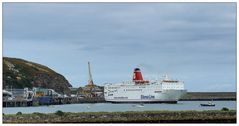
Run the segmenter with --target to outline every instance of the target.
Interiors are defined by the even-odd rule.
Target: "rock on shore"
[[[35,113],[33,114],[11,115],[4,115],[3,118],[3,123],[236,123],[236,111],[234,110],[226,111],[214,110],[212,111],[156,111],[134,112],[94,112],[68,113],[58,112],[50,114]]]

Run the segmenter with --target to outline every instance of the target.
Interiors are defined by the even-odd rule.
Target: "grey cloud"
[[[218,76],[225,83],[230,83],[235,81],[234,73],[236,57],[235,58],[236,48],[236,4],[232,3],[83,3],[75,4],[63,3],[59,4],[49,3],[3,3],[3,33],[4,55],[8,55],[27,58],[38,61],[44,57],[42,62],[48,64],[63,73],[74,83],[78,82],[77,77],[70,77],[70,72],[79,75],[84,73],[81,71],[76,71],[74,67],[80,67],[80,63],[86,62],[89,60],[96,64],[101,64],[100,67],[95,66],[95,71],[104,71],[107,73],[95,73],[104,78],[110,70],[116,71],[120,75],[126,75],[128,69],[139,65],[148,72],[153,71],[176,73],[189,77],[184,81],[192,82],[201,74]],[[57,62],[61,62],[61,65],[70,66],[69,71],[65,71]],[[229,73],[227,76],[231,81],[222,77],[223,70]],[[112,81],[122,80],[123,78],[112,76]],[[67,52],[61,56],[56,55],[63,50]],[[204,85],[215,82],[209,80],[205,80]],[[68,59],[71,63],[65,61],[61,61],[62,58]],[[28,48],[20,49],[18,47],[24,45]],[[50,61],[53,57],[55,61]],[[33,58],[38,57],[39,59]]]

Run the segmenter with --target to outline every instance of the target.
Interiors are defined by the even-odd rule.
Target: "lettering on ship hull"
[[[141,99],[155,99],[155,96],[151,95],[146,95],[148,96],[142,95],[141,94]]]

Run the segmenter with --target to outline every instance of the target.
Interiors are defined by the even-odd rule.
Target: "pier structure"
[[[3,101],[3,107],[22,107],[33,106],[33,101],[32,100],[18,99],[14,99],[12,100],[7,100]]]
[[[5,95],[3,98],[3,107],[17,107],[32,106],[33,102],[33,92],[29,90],[27,89],[29,88],[19,89],[12,89],[11,87],[11,90],[7,89],[8,90],[3,90],[4,95],[5,94],[8,94],[7,96]]]

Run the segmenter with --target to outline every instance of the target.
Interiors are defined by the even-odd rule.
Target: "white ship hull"
[[[105,86],[104,96],[106,101],[116,103],[177,103],[177,102],[180,98],[180,97],[186,93],[186,90],[182,89],[168,89],[164,90],[162,89],[162,85],[158,84],[160,85],[154,85],[138,86],[134,85],[118,86]]]
[[[185,94],[186,91],[182,90],[183,91],[171,91],[167,93],[162,93],[158,95],[151,95],[156,97],[152,99],[140,99],[142,98],[135,99],[129,98],[125,99],[127,98],[122,99],[106,98],[105,100],[109,102],[118,103],[177,103],[177,102],[182,95]]]
[[[104,94],[105,100],[109,102],[120,103],[136,102],[145,103],[161,103],[165,102],[168,103],[177,103],[181,96],[187,92],[184,88],[184,83],[176,80],[173,80],[169,79],[166,75],[163,80],[159,80],[151,81],[143,80],[143,78],[139,68],[135,68],[134,70],[133,81],[120,83],[116,84],[106,84],[104,87]]]

